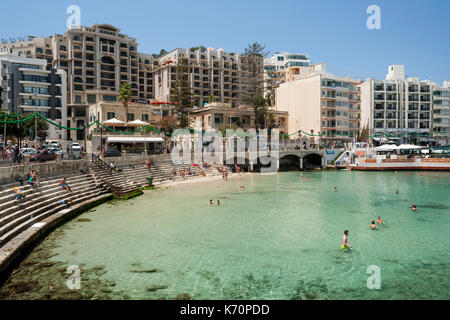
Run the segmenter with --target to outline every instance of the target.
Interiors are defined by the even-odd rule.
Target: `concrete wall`
[[[48,177],[62,175],[80,174],[82,171],[86,173],[88,172],[88,165],[89,161],[85,160],[76,160],[74,161],[51,162],[43,163],[31,164],[16,166],[8,167],[0,167],[0,187],[5,184],[14,183],[18,177],[26,178],[30,171],[33,169],[37,171],[41,177]]]

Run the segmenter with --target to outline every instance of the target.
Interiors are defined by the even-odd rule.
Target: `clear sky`
[[[0,38],[23,37],[28,35],[43,36],[65,32],[68,15],[65,11],[69,5],[78,5],[81,9],[81,24],[90,26],[95,23],[108,23],[121,28],[122,32],[136,38],[139,43],[139,51],[145,53],[157,53],[163,48],[169,51],[177,47],[183,48],[201,45],[208,47],[221,48],[231,52],[243,51],[248,43],[256,41],[266,45],[269,52],[285,51],[310,54],[313,63],[326,62],[328,71],[339,76],[351,76],[362,80],[371,77],[384,80],[389,64],[405,64],[406,75],[439,82],[450,79],[450,1],[446,0],[233,0],[171,0],[167,1],[141,0],[120,1],[116,0],[25,0],[21,1],[1,0]],[[374,4],[381,8],[381,30],[369,30],[365,24],[369,16],[366,12],[367,7]]]

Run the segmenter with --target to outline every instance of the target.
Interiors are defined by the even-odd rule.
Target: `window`
[[[127,115],[127,121],[134,121],[135,119],[134,114],[130,113],[128,114]]]
[[[87,99],[88,103],[96,103],[96,95],[87,95]]]
[[[142,121],[147,122],[149,121],[149,115],[147,114],[142,114]]]
[[[103,95],[103,101],[112,102],[116,102],[116,96],[107,95]]]
[[[115,118],[115,113],[113,112],[107,112],[107,120],[109,120]]]

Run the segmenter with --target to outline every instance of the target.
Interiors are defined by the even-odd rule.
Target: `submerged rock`
[[[130,272],[135,273],[152,273],[159,272],[159,270],[155,268],[151,268],[153,269],[142,269],[130,270]]]
[[[190,295],[186,293],[182,293],[182,294],[177,295],[175,299],[178,300],[191,300],[191,296]]]
[[[152,292],[159,290],[167,289],[168,287],[169,286],[161,285],[151,285],[147,287],[147,291]]]

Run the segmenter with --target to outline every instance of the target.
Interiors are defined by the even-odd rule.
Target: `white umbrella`
[[[122,125],[126,123],[122,121],[115,118],[113,118],[111,119],[104,122],[103,121],[103,125],[107,125],[111,126]]]
[[[142,120],[135,120],[131,122],[126,123],[128,124],[126,125],[133,126],[145,126],[149,125],[149,123],[141,121]]]

